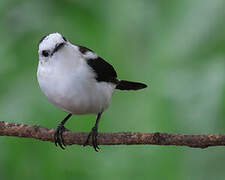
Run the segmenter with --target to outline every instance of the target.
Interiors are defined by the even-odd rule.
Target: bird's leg
[[[54,139],[56,147],[58,145],[63,149],[65,149],[65,145],[66,146],[64,142],[64,140],[62,136],[62,135],[65,130],[64,124],[68,121],[67,120],[73,115],[70,113],[64,118],[65,119],[61,121],[58,125],[54,133]]]
[[[98,128],[98,124],[101,117],[101,114],[103,113],[98,113],[95,125],[94,126],[88,136],[86,140],[86,141],[83,146],[85,146],[89,144],[89,140],[91,136],[92,138],[92,145],[94,149],[94,150],[98,152],[98,149],[100,149],[98,146],[97,142]]]

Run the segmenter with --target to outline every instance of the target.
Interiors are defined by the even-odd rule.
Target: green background
[[[50,128],[55,128],[59,121],[63,119],[66,114],[48,102],[40,90],[36,78],[36,72],[38,61],[37,49],[38,43],[43,35],[53,32],[59,32],[72,42],[88,47],[96,52],[114,66],[120,79],[124,79],[145,82],[149,88],[140,91],[132,92],[116,91],[113,96],[110,108],[103,114],[99,129],[100,132],[117,132],[121,131],[187,133],[224,133],[225,129],[225,0],[172,0],[168,1],[158,0],[132,0],[90,1],[68,0],[64,1],[28,0],[0,0],[0,121],[23,123],[34,125],[38,124]],[[199,180],[214,179],[221,180],[225,179],[225,147],[213,147],[205,149],[193,149],[185,147],[165,146],[101,146],[101,151],[97,154],[91,147],[71,146],[64,151],[48,142],[40,142],[36,140],[11,137],[0,137],[0,180],[29,179],[35,180],[44,179],[96,179],[100,180],[129,179],[135,180],[144,179]],[[65,126],[74,131],[89,131],[95,122],[95,115],[84,115],[82,116],[74,116]]]

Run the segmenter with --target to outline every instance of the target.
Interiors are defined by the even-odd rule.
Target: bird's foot
[[[95,151],[96,151],[97,153],[100,148],[98,146],[97,141],[98,131],[97,127],[94,126],[88,136],[84,144],[82,145],[85,146],[89,144],[89,140],[91,136],[92,138],[92,145]]]
[[[64,142],[63,136],[62,135],[63,133],[66,129],[63,124],[60,123],[57,127],[54,133],[54,137],[55,145],[58,146],[58,145],[63,149],[65,149],[65,145],[66,146]]]

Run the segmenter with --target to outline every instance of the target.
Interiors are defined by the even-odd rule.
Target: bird
[[[112,65],[99,56],[96,52],[84,46],[73,44],[61,34],[56,32],[48,34],[41,38],[38,45],[38,56],[39,58],[37,72],[37,77],[40,88],[48,100],[57,107],[68,113],[68,114],[57,126],[54,132],[54,137],[55,145],[65,149],[66,145],[63,138],[63,133],[66,129],[64,125],[69,120],[72,115],[95,114],[97,118],[95,123],[88,136],[83,146],[90,145],[97,151],[100,149],[97,142],[98,130],[98,126],[102,113],[108,108],[112,96],[115,90],[139,90],[147,87],[147,85],[143,83],[124,80],[119,80],[116,72]],[[89,142],[91,137],[91,143]]]

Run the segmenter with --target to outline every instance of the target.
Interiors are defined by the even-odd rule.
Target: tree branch
[[[126,132],[120,132],[116,133],[99,133],[98,138],[98,144],[101,145],[141,145],[139,144],[165,145],[187,146],[195,148],[206,148],[210,146],[225,146],[225,134],[218,134],[196,135],[178,134],[166,133],[162,133],[158,132],[154,133],[127,132]],[[53,136],[54,132],[54,129],[51,129],[35,125],[36,126],[27,125],[23,124],[11,123],[0,121],[0,136],[12,136],[30,138],[37,139],[43,141],[49,141],[54,142]],[[80,132],[76,132],[66,131],[63,134],[64,140],[66,145],[71,145],[75,144],[79,145],[83,145],[89,133]]]

